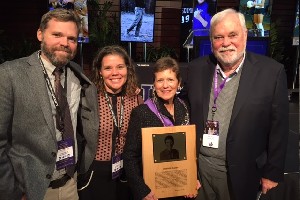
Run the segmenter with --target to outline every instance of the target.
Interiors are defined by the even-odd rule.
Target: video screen
[[[89,39],[88,32],[88,17],[87,0],[49,0],[48,6],[49,10],[54,10],[52,9],[59,8],[70,9],[75,10],[81,21],[81,27],[78,40],[79,43],[88,43]]]
[[[193,35],[196,36],[209,36],[209,34],[210,22],[212,17],[216,12],[216,10],[217,0],[194,0],[193,22]]]
[[[189,34],[192,30],[193,22],[193,2],[190,0],[182,0],[182,4],[181,11],[182,9],[181,20],[181,31],[182,41],[185,41],[187,38]]]
[[[209,36],[210,21],[212,17],[216,12],[217,0],[182,0],[182,5],[181,28],[181,39],[182,49],[180,55],[181,61],[185,61],[189,62],[191,58],[190,53],[189,54],[190,49],[194,48],[194,37],[203,36]]]
[[[295,22],[293,34],[293,45],[299,45],[299,0],[298,0],[296,9],[295,18]]]
[[[182,61],[186,61],[187,57],[188,56],[186,50],[183,48],[192,48],[193,46],[192,42],[193,36],[192,32],[193,20],[193,1],[189,0],[182,0],[181,15],[181,25],[180,32],[181,30],[180,36],[181,34],[180,43],[181,44],[180,59]]]
[[[248,37],[269,37],[270,35],[270,24],[272,5],[273,0],[240,0],[240,2],[239,11],[244,14],[248,31]]]
[[[123,42],[135,42],[152,43],[154,40],[154,28],[155,12],[156,0],[120,0],[120,12],[121,10],[120,19],[121,24],[120,29],[120,40]]]

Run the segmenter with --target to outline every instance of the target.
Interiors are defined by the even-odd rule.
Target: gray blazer
[[[0,67],[0,199],[3,200],[21,199],[21,195],[25,193],[28,200],[42,200],[50,182],[51,176],[54,170],[57,150],[57,143],[55,135],[55,128],[51,110],[50,100],[47,89],[41,66],[36,51],[31,56],[3,63]],[[84,172],[88,169],[94,158],[96,152],[98,137],[98,118],[97,91],[94,85],[82,72],[80,66],[71,61],[69,66],[80,80],[82,86],[81,99],[78,114],[77,136],[79,152],[78,163],[78,172]]]

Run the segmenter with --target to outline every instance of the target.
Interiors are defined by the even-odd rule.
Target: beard
[[[239,53],[235,47],[226,47],[228,48],[221,47],[216,51],[215,55],[218,61],[224,66],[232,66],[238,63],[243,57],[245,50],[240,52]],[[229,51],[229,54],[225,54],[227,53],[224,51]]]
[[[75,57],[76,53],[76,51],[72,52],[72,50],[68,47],[64,47],[62,46],[58,47],[54,47],[48,46],[44,40],[41,43],[41,50],[43,53],[49,60],[54,66],[59,67],[63,67],[68,63]],[[67,55],[65,56],[59,55],[59,56],[54,52],[56,51],[63,51],[67,53]]]

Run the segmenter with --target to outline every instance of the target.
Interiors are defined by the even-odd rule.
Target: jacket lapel
[[[32,87],[32,91],[37,99],[39,103],[37,106],[41,106],[40,107],[42,111],[46,122],[52,134],[54,139],[56,140],[55,133],[54,121],[53,119],[51,106],[49,98],[48,90],[46,84],[41,65],[36,52],[30,56],[28,60],[28,67],[27,73],[31,87]]]
[[[256,77],[259,70],[256,66],[255,68],[255,63],[258,61],[252,57],[251,58],[246,54],[245,60],[243,66],[242,72],[240,79],[239,86],[236,97],[233,109],[232,111],[232,115],[229,127],[230,129],[230,126],[237,116],[241,108],[247,100],[249,96],[251,93],[251,87],[255,81],[255,77]]]
[[[82,86],[84,83],[81,82],[84,81],[89,84],[93,84],[92,83],[84,74],[81,70],[75,67],[71,64],[68,64],[67,67],[69,67],[74,73],[76,77],[80,80]]]
[[[216,59],[211,55],[210,54],[208,61],[207,59],[207,64],[204,69],[203,73],[204,75],[208,75],[208,77],[202,77],[203,85],[202,83],[203,89],[202,87],[203,95],[203,113],[204,119],[203,123],[205,124],[207,119],[209,108],[210,95],[211,89],[211,85],[213,80],[213,76],[217,63]]]
[[[83,109],[87,109],[91,111],[97,111],[97,112],[91,114],[96,117],[94,117],[90,119],[92,125],[94,125],[93,129],[97,130],[98,126],[98,109],[97,94],[97,90],[94,84],[83,74],[81,70],[75,67],[71,64],[69,64],[68,67],[73,71],[75,75],[80,81],[82,88],[81,92],[81,96],[80,107]],[[97,139],[97,137],[94,138]]]

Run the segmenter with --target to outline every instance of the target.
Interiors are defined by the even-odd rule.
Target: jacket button
[[[46,177],[47,179],[51,179],[53,177],[49,174],[47,174]]]
[[[54,157],[56,157],[56,153],[54,152],[53,152],[50,154]]]

